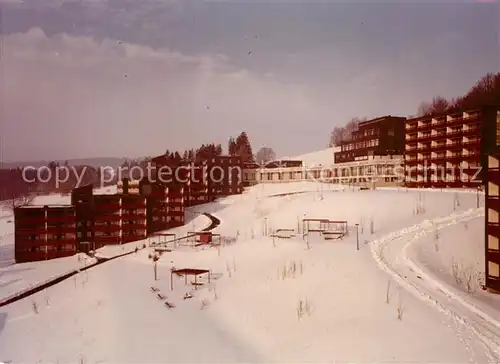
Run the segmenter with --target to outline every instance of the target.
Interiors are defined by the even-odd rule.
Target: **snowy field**
[[[156,281],[150,248],[91,269],[37,294],[0,309],[0,361],[18,363],[73,363],[312,362],[410,362],[487,363],[500,361],[500,298],[480,290],[484,253],[482,224],[483,208],[476,209],[476,195],[472,193],[451,193],[394,189],[360,191],[313,183],[290,183],[281,185],[258,185],[239,195],[196,207],[190,222],[178,234],[204,227],[210,222],[199,213],[208,212],[220,219],[222,223],[213,231],[224,236],[222,247],[174,247],[159,258]],[[312,232],[305,242],[300,232],[288,239],[272,238],[271,233],[278,229],[297,229],[304,217],[349,221],[349,235],[340,240],[326,240]],[[211,270],[210,283],[204,275],[197,277],[198,286],[191,285],[193,278],[171,277],[170,269],[176,267]],[[161,300],[150,290],[154,285],[165,298]],[[355,225],[359,224],[359,251]],[[124,249],[134,249],[138,243],[130,243]],[[165,300],[176,306],[169,309],[164,304]],[[187,292],[192,298],[182,299]]]

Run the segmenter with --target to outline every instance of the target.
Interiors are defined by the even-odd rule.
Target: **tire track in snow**
[[[500,362],[500,323],[477,308],[467,302],[431,277],[424,273],[406,254],[409,246],[418,239],[436,229],[440,229],[484,215],[484,209],[472,209],[461,213],[454,213],[448,216],[435,218],[392,233],[371,242],[371,251],[374,258],[382,270],[391,275],[393,279],[411,293],[428,303],[432,303],[434,307],[451,318],[455,325],[460,341],[464,343],[468,352],[472,357],[473,351],[464,338],[461,328],[466,328],[475,334],[481,341],[487,350],[487,354],[492,362]],[[396,250],[391,253],[396,254],[395,259],[389,259],[387,251],[391,248]],[[457,303],[461,306],[457,309],[451,308]],[[402,249],[397,246],[404,242]],[[423,278],[419,279],[414,274],[418,275]],[[405,238],[409,240],[401,242]]]

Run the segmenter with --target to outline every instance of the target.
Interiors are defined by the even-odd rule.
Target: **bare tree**
[[[263,146],[259,149],[255,157],[256,163],[262,164],[265,163],[272,161],[276,159],[276,155],[272,148]]]
[[[435,96],[431,102],[422,102],[419,106],[417,113],[418,117],[419,116],[433,115],[445,112],[452,106],[449,101],[444,98],[440,96]]]
[[[356,118],[351,119],[345,126],[341,127],[336,126],[333,129],[330,136],[330,141],[329,146],[331,147],[340,145],[344,141],[348,141],[352,139],[352,133],[358,129],[360,122],[368,120],[366,117],[362,118]]]
[[[329,146],[332,147],[340,145],[342,143],[344,135],[344,131],[343,127],[334,127],[331,133]]]
[[[35,194],[30,191],[24,191],[21,189],[13,189],[6,192],[4,196],[6,196],[4,200],[0,201],[0,206],[13,212],[15,208],[26,206],[31,204],[35,198]]]

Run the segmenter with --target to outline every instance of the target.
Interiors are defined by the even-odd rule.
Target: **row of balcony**
[[[470,115],[465,113],[460,117],[454,117],[447,115],[445,119],[444,117],[438,118],[433,118],[425,120],[417,120],[413,121],[411,120],[407,121],[405,126],[406,130],[417,129],[432,128],[446,126],[451,126],[467,124],[475,123],[479,123],[480,119],[480,114],[472,114]]]
[[[424,143],[422,142],[424,141],[414,140],[406,143],[405,150],[423,149],[438,148],[442,148],[459,145],[466,147],[476,147],[480,145],[481,141],[479,138],[471,139],[455,139],[451,138],[446,141],[438,141],[440,142],[432,141],[428,141]],[[417,144],[421,144],[420,146]]]
[[[422,133],[419,136],[420,131],[418,132],[407,132],[405,136],[406,141],[418,140],[437,139],[448,137],[456,137],[474,135],[478,136],[480,129],[476,127],[477,128],[466,128],[459,130],[452,130],[446,131],[446,130],[434,132],[430,132]]]

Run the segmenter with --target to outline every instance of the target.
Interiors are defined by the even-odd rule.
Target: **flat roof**
[[[189,275],[196,275],[208,273],[210,272],[210,270],[204,269],[186,268],[182,269],[177,269],[172,271],[172,273],[178,274]]]

